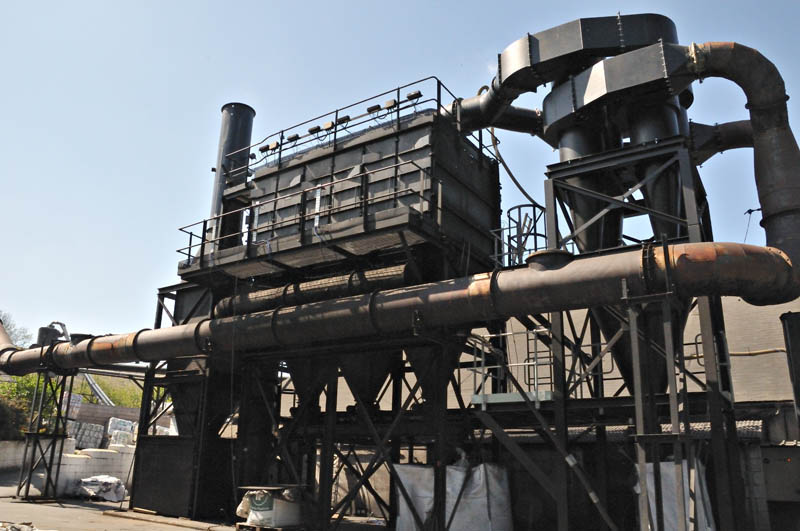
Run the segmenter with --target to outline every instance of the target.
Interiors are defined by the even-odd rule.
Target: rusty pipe
[[[0,320],[0,357],[4,353],[13,351],[20,350],[20,348],[15,346],[12,341],[5,328],[2,320]]]
[[[75,344],[59,343],[51,347],[4,351],[0,356],[0,369],[11,374],[24,374],[45,367],[64,370],[140,360],[150,361],[217,351],[267,351],[353,338],[410,332],[416,328],[462,327],[470,324],[531,314],[616,304],[623,298],[623,280],[630,297],[663,292],[668,288],[668,278],[679,296],[734,295],[756,304],[773,304],[793,282],[791,262],[781,250],[735,243],[694,243],[669,246],[667,252],[657,247],[597,256],[575,257],[563,251],[546,251],[534,254],[528,267],[479,274],[462,278],[364,294],[154,330],[143,330],[132,334],[99,336]]]
[[[785,302],[795,299],[800,293],[800,175],[800,151],[788,121],[787,97],[783,79],[774,64],[756,50],[733,42],[709,42],[700,45],[694,44],[687,48],[687,65],[689,72],[701,77],[721,77],[736,83],[745,93],[752,127],[755,179],[762,212],[762,224],[766,233],[767,245],[781,249],[798,265],[794,272],[795,280],[779,302]]]
[[[56,371],[137,361],[147,362],[185,356],[194,356],[207,350],[205,342],[209,335],[201,333],[201,326],[208,321],[154,330],[144,329],[134,333],[97,336],[73,344],[69,342],[58,342],[53,345],[26,349],[15,347],[0,349],[0,370],[10,374],[26,374],[44,368]]]
[[[404,286],[420,281],[412,272],[412,267],[407,264],[363,271],[355,271],[350,274],[299,283],[288,284],[282,287],[255,291],[223,298],[214,307],[214,317],[223,317],[263,311],[280,306],[294,306],[322,300],[359,294],[379,289],[387,289]]]

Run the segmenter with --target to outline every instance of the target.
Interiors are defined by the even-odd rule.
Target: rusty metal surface
[[[663,292],[666,286],[667,266],[676,290],[683,296],[718,295],[737,295],[757,304],[770,304],[782,300],[786,293],[795,289],[790,259],[779,250],[735,243],[698,243],[670,246],[668,260],[657,248],[654,253],[640,250],[550,262],[529,267],[359,295],[155,330],[144,330],[130,334],[93,337],[73,345],[67,342],[59,343],[50,349],[38,348],[23,350],[7,347],[0,352],[0,368],[8,373],[23,374],[51,364],[59,370],[140,360],[149,361],[216,351],[264,351],[281,347],[309,345],[330,341],[434,328],[457,328],[488,320],[618,303],[623,296],[621,282],[624,278],[630,297]]]
[[[214,308],[214,317],[221,317],[267,310],[280,306],[292,306],[315,301],[364,293],[377,289],[389,289],[403,286],[411,283],[413,276],[408,263],[384,268],[353,272],[349,274],[287,285],[282,287],[256,291],[224,298],[218,302]]]
[[[796,174],[800,166],[800,151],[788,121],[787,97],[784,82],[775,65],[755,49],[732,42],[708,42],[700,45],[694,44],[687,49],[688,69],[700,77],[720,77],[733,81],[743,90],[747,98],[753,135],[755,178],[763,216],[762,221],[767,237],[767,245],[781,249],[795,262],[800,261],[800,184]],[[794,290],[787,292],[782,302],[792,300],[800,294],[800,284],[794,281]],[[800,268],[795,268],[797,277]]]

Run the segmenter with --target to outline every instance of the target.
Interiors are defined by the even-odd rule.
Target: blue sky
[[[72,330],[93,333],[122,332],[152,326],[156,288],[176,282],[177,248],[185,244],[176,228],[208,215],[221,104],[242,100],[257,109],[254,138],[416,79],[436,74],[458,95],[469,96],[491,79],[497,53],[518,38],[580,17],[660,11],[675,20],[681,43],[734,40],[758,49],[778,66],[788,86],[790,120],[800,124],[800,66],[797,61],[799,2],[429,2],[400,2],[5,2],[0,5],[0,56],[5,73],[0,84],[2,167],[2,250],[0,262],[0,307],[31,330],[55,320],[65,321]],[[758,206],[752,174],[752,152],[740,149],[715,157],[700,170],[709,193],[717,240],[743,241],[746,225],[745,209]],[[542,171],[558,157],[543,142],[521,134],[500,133],[504,156],[535,197],[542,197]],[[695,103],[689,114],[697,122],[711,123],[747,118],[743,93],[729,81],[709,80],[695,87]],[[504,208],[523,201],[504,179]],[[754,215],[747,242],[763,244],[763,234]],[[538,106],[544,91],[521,99],[524,105]]]

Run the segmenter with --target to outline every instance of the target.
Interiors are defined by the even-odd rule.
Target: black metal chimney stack
[[[218,248],[228,248],[236,245],[240,240],[236,235],[242,231],[242,213],[216,218],[242,206],[225,199],[224,194],[226,188],[245,183],[247,178],[253,120],[256,113],[249,105],[234,102],[226,104],[221,109],[222,115],[220,136],[212,199],[211,220],[206,237],[218,239]]]

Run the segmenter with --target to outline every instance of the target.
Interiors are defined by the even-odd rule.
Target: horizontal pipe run
[[[420,280],[412,277],[410,264],[394,266],[364,271],[356,271],[347,275],[287,285],[282,287],[256,291],[224,298],[217,303],[214,309],[214,317],[224,317],[244,314],[267,310],[282,306],[294,306],[311,302],[365,293],[378,289],[390,289],[404,286]]]
[[[528,267],[475,275],[468,277],[329,300],[273,310],[121,335],[98,336],[73,345],[68,342],[57,343],[50,351],[45,348],[18,350],[14,347],[0,348],[0,369],[11,374],[25,374],[41,368],[68,369],[134,361],[150,361],[217,351],[265,351],[377,335],[410,332],[418,328],[462,327],[470,324],[531,314],[616,304],[623,298],[622,280],[626,283],[628,297],[633,297],[665,292],[668,276],[679,296],[724,295],[740,296],[756,304],[773,304],[793,282],[791,261],[778,249],[731,243],[695,243],[669,246],[667,255],[658,247],[604,255],[576,257],[560,251],[547,251],[534,254]]]
[[[694,165],[701,165],[716,154],[733,149],[753,147],[753,132],[750,120],[742,120],[711,125],[694,122],[690,124],[692,144],[692,157]]]

